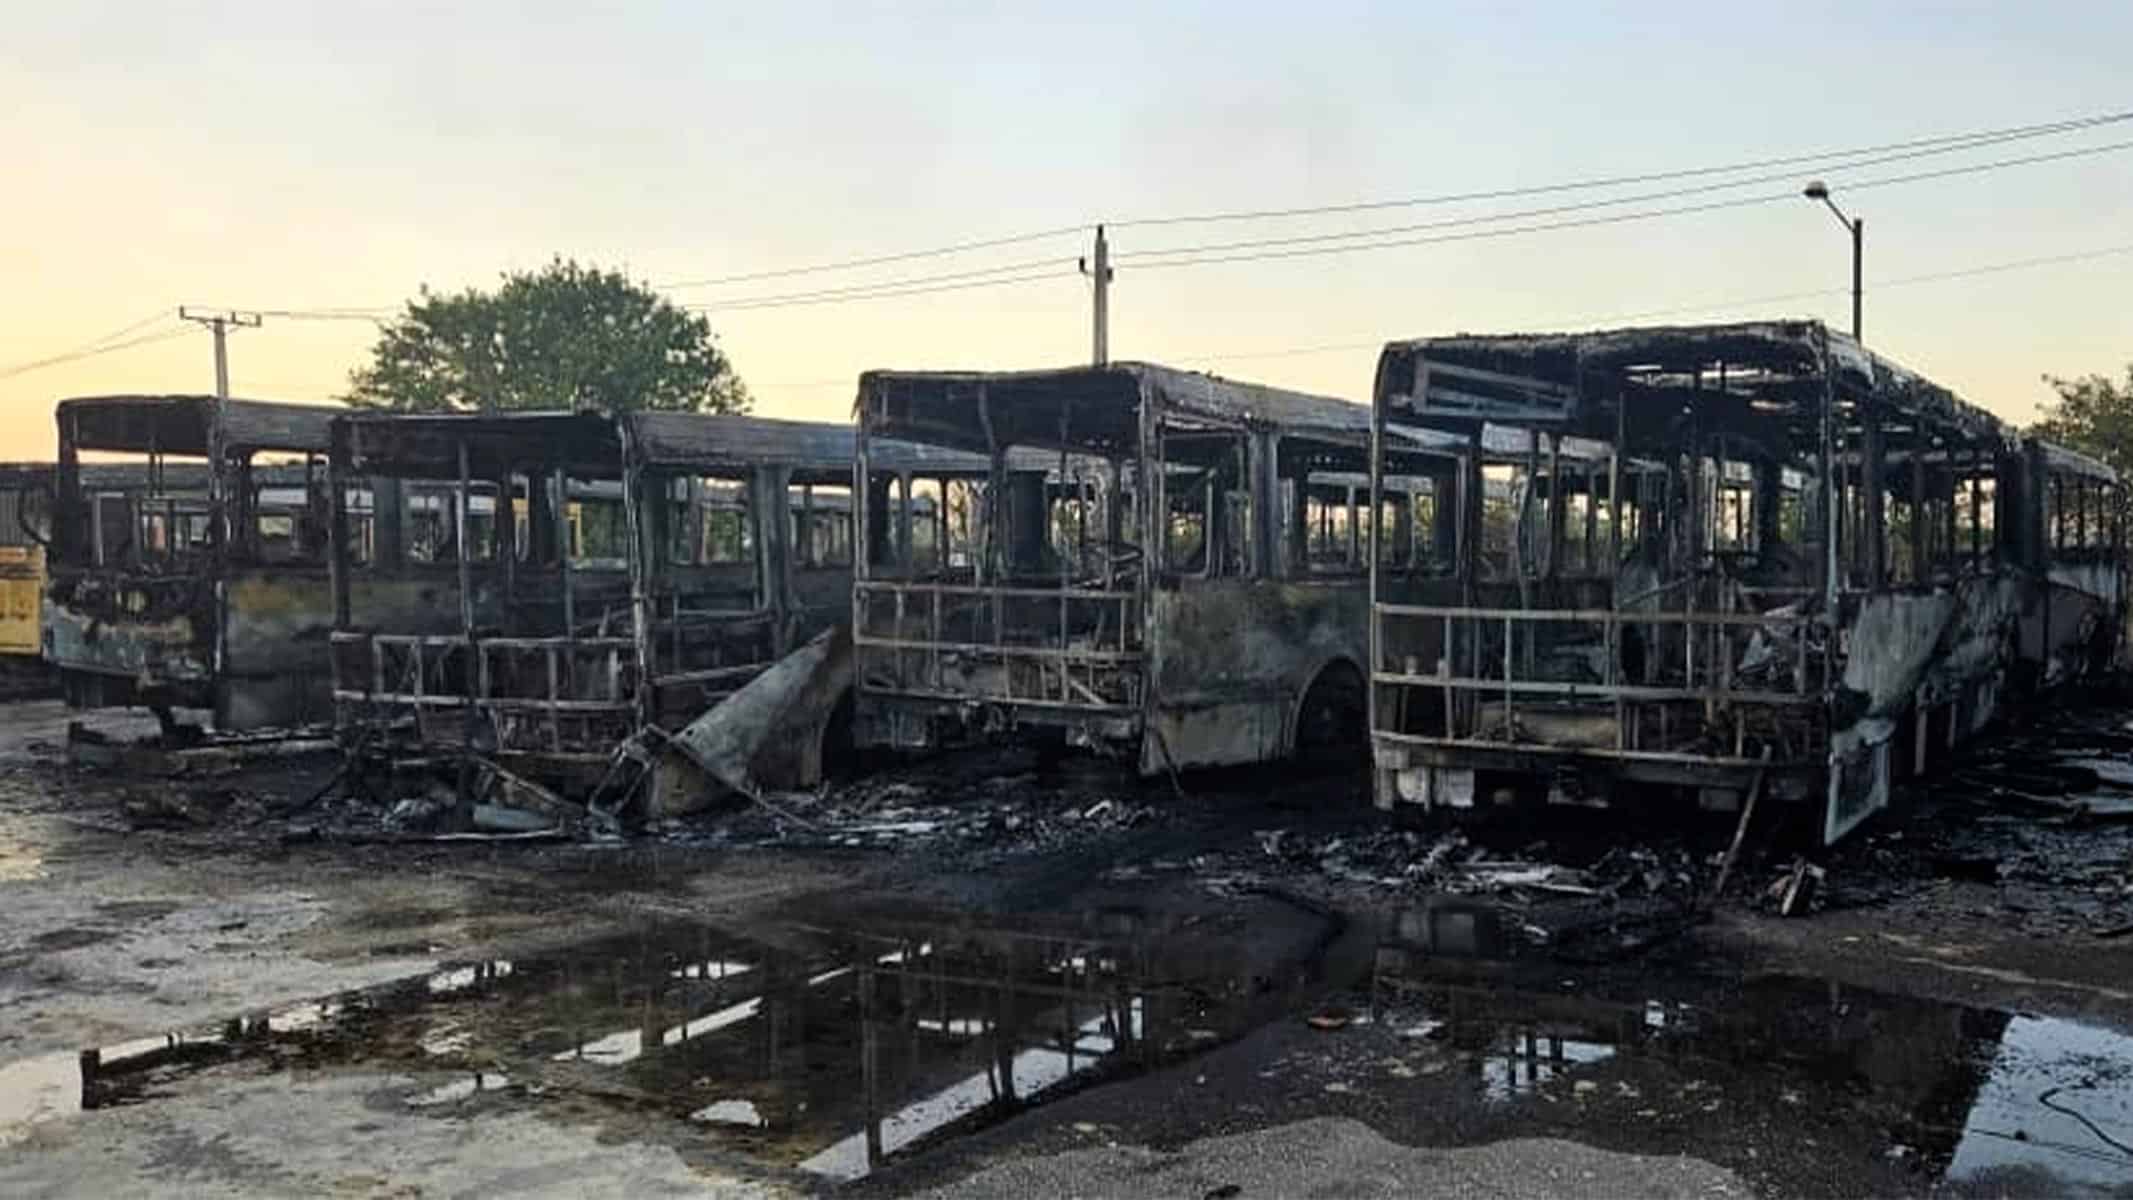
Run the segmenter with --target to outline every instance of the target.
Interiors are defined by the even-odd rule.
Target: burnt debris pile
[[[1706,866],[1682,846],[1615,845],[1582,867],[1551,860],[1549,843],[1535,842],[1513,852],[1477,844],[1457,830],[1434,835],[1410,830],[1377,829],[1316,836],[1287,829],[1255,830],[1264,867],[1281,874],[1315,873],[1333,881],[1394,889],[1461,895],[1477,894],[1593,898],[1671,899],[1685,904],[1693,900]]]
[[[1055,849],[1094,837],[1153,828],[1165,819],[1148,792],[1129,779],[1040,770],[1029,755],[1002,750],[966,752],[881,772],[812,791],[767,795],[689,816],[656,822],[647,827],[653,835],[689,844],[852,850],[939,847],[980,853],[1015,854]]]
[[[1906,903],[1942,906],[1955,916],[1994,921],[2044,935],[2089,934],[2120,936],[2133,931],[2133,731],[2122,694],[2089,689],[2036,713],[2021,727],[1978,745],[1943,773],[1905,789],[1891,813],[1830,856],[1823,902],[1834,908]]]

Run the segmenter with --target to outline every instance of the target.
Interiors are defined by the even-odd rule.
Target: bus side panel
[[[2039,682],[2048,687],[2062,683],[2101,663],[2092,662],[2099,639],[2112,636],[2123,599],[2120,594],[2118,568],[2114,563],[2078,564],[2056,563],[2051,566],[2035,599],[2023,616],[2021,656],[2036,667]]]
[[[216,722],[219,729],[238,730],[313,722],[331,718],[331,684],[327,649],[333,614],[330,582],[324,570],[285,567],[272,569],[231,569],[225,580],[224,674],[217,691]]]
[[[1142,748],[1142,771],[1249,763],[1278,759],[1287,753],[1291,718],[1305,691],[1325,664],[1343,658],[1360,670],[1367,659],[1367,585],[1361,580],[1330,583],[1219,580],[1186,582],[1176,589],[1159,589],[1151,595],[1150,677],[1152,728]]]
[[[198,578],[178,579],[153,587],[140,582],[83,573],[58,573],[48,580],[42,614],[45,658],[62,671],[121,677],[144,687],[182,692],[188,697],[212,684],[214,598],[212,585]]]
[[[218,697],[217,727],[233,730],[330,721],[333,715],[329,641],[334,616],[330,576],[319,568],[233,569],[227,578],[223,678]],[[459,599],[456,578],[384,578],[360,575],[351,581],[351,607],[364,627],[384,632],[454,634],[459,631]],[[477,587],[477,618],[495,619],[493,587]]]

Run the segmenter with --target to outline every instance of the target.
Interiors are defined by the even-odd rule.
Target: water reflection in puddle
[[[409,1097],[405,1102],[412,1108],[428,1108],[460,1103],[481,1093],[499,1091],[509,1085],[509,1076],[500,1072],[476,1072],[461,1079],[452,1081]]]
[[[764,1128],[768,1123],[753,1102],[746,1100],[720,1100],[689,1114],[692,1120],[705,1123],[730,1125],[748,1128]]]
[[[26,842],[4,833],[0,833],[0,882],[32,881],[44,878],[43,854],[40,850]]]
[[[1288,976],[1325,930],[1320,916],[1291,912],[1272,918],[1281,936],[1252,939],[1254,950],[1195,932],[1169,914],[1106,912],[1101,934],[1085,934],[1079,918],[1058,918],[1055,928],[987,927],[959,917],[949,935],[918,921],[856,933],[805,930],[757,940],[691,926],[654,928],[544,956],[449,965],[424,976],[241,1019],[221,1029],[145,1043],[144,1060],[125,1047],[108,1047],[94,1064],[61,1054],[0,1069],[0,1133],[148,1091],[181,1065],[223,1061],[277,1047],[331,1047],[331,1060],[358,1068],[430,1070],[460,1062],[470,1069],[403,1098],[410,1108],[443,1110],[506,1086],[529,1096],[583,1093],[638,1099],[713,1136],[739,1138],[750,1154],[833,1181],[860,1178],[888,1157],[1061,1094],[1077,1084],[1193,1051],[1262,1020],[1268,975]]]
[[[1804,1119],[1854,1154],[1906,1163],[1930,1178],[1984,1192],[2121,1194],[2133,1178],[2133,1036],[2072,1022],[1933,1002],[1804,978],[1768,977],[1654,998],[1622,999],[1582,994],[1575,980],[1515,983],[1513,974],[1479,970],[1448,943],[1472,943],[1463,933],[1447,939],[1441,914],[1394,921],[1378,951],[1365,1002],[1376,1019],[1443,1045],[1465,1073],[1454,1084],[1516,1128],[1521,1110],[1556,1121],[1566,1112],[1596,1130],[1618,1124],[1646,1131],[1741,1128],[1749,1145],[1761,1129],[1797,1127]]]

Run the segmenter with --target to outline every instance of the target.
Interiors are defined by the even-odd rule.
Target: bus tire
[[[1321,668],[1299,702],[1293,723],[1292,756],[1297,762],[1330,767],[1360,765],[1366,756],[1367,745],[1365,689],[1360,669],[1346,659],[1335,659]]]

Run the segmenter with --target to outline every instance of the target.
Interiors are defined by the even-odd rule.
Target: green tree
[[[517,409],[747,411],[751,398],[705,321],[621,274],[558,258],[536,272],[506,274],[499,289],[436,295],[424,288],[402,316],[383,327],[369,364],[352,371],[348,402],[360,407],[429,412]]]
[[[2129,365],[2123,384],[2097,374],[2069,380],[2046,375],[2045,382],[2057,393],[2057,400],[2044,406],[2039,421],[2029,429],[2033,434],[2087,454],[2108,464],[2126,478],[2133,478],[2133,365]]]

